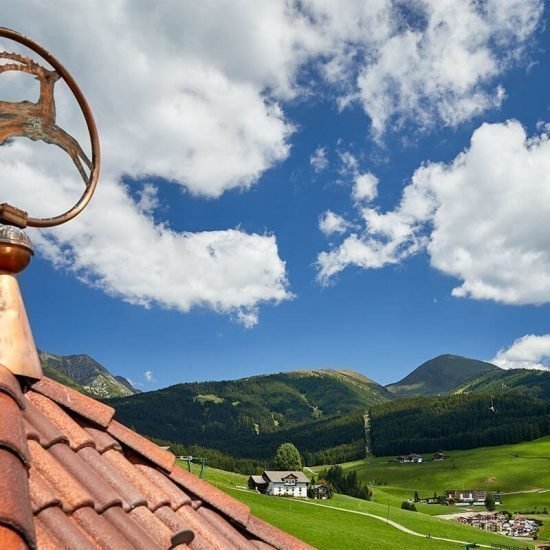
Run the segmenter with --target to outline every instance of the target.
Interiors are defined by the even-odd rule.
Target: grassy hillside
[[[544,399],[550,399],[550,372],[546,371],[524,369],[498,370],[490,371],[478,377],[476,377],[454,388],[453,393],[483,392],[498,393],[508,392],[512,391]]]
[[[304,501],[262,495],[241,488],[246,485],[246,476],[210,469],[206,469],[206,479],[224,491],[250,506],[252,513],[318,548],[325,550],[347,548],[369,548],[384,550],[403,548],[414,550],[435,549],[457,549],[462,546],[456,543],[437,540],[433,537],[442,537],[462,541],[493,545],[497,547],[524,548],[525,544],[510,539],[432,517],[419,513],[409,512],[383,504],[361,500],[339,495],[328,501]],[[386,522],[387,518],[422,536],[417,536],[403,532]],[[371,514],[378,517],[376,519],[365,514]]]
[[[460,356],[445,354],[425,362],[400,381],[385,387],[398,398],[431,395],[440,395],[445,394],[472,378],[500,369],[492,364]]]
[[[364,440],[363,414],[369,406],[389,400],[389,394],[384,388],[359,374],[346,371],[319,370],[291,372],[252,377],[234,381],[210,382],[180,384],[156,391],[109,401],[116,409],[117,418],[144,434],[186,445],[195,444],[224,451],[240,457],[259,458],[270,458],[279,444],[285,441],[293,441],[302,452],[315,452],[325,449]]]
[[[542,510],[546,507],[550,512],[550,437],[546,436],[535,441],[516,444],[465,450],[448,451],[448,459],[440,462],[430,461],[431,454],[424,455],[426,462],[419,464],[399,464],[391,461],[392,457],[383,457],[353,462],[343,465],[346,470],[356,470],[359,478],[374,485],[374,501],[396,505],[406,498],[411,498],[417,490],[421,497],[428,497],[436,493],[440,495],[446,490],[459,489],[482,489],[516,494],[504,495],[502,508],[511,511]],[[443,506],[418,504],[419,511],[429,514],[439,514],[452,513],[452,509]]]
[[[396,400],[375,406],[370,409],[371,426],[370,436],[375,455],[402,454],[412,452],[422,452],[437,451],[441,449],[466,449],[489,445],[497,445],[532,440],[544,435],[550,434],[550,402],[523,395],[520,400],[515,393],[508,393],[495,395],[479,393],[462,394],[443,397],[420,397],[409,399]]]

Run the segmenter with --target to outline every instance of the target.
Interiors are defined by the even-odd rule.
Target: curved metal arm
[[[26,225],[34,227],[50,227],[62,224],[76,217],[88,204],[92,197],[97,185],[100,167],[100,149],[98,133],[92,113],[86,98],[73,78],[61,63],[39,44],[15,31],[0,26],[0,37],[7,38],[25,46],[46,60],[66,83],[74,95],[83,113],[90,137],[92,156],[90,171],[84,192],[78,201],[71,209],[60,215],[48,218],[42,218],[26,217]],[[65,139],[74,139],[67,135]],[[35,139],[35,137],[27,136]]]

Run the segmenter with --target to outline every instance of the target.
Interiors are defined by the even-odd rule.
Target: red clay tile
[[[138,523],[134,521],[130,515],[124,512],[121,508],[116,507],[108,509],[102,516],[109,521],[128,542],[137,550],[151,550],[159,545],[150,537],[146,530],[141,527]]]
[[[170,504],[173,510],[176,510],[182,506],[187,504],[191,504],[191,498],[185,493],[174,483],[162,473],[149,465],[135,463],[135,466],[140,472],[166,494],[170,500]],[[131,457],[129,461],[133,461]]]
[[[95,449],[88,447],[84,447],[77,453],[96,474],[104,480],[117,494],[121,498],[123,507],[125,511],[129,511],[138,506],[147,506],[146,498],[128,480],[122,476],[118,470],[114,468],[110,462],[104,459]]]
[[[204,538],[212,548],[223,550],[229,547],[233,547],[230,540],[229,540],[205,518],[200,515],[189,506],[184,506],[178,510],[177,514],[185,521],[194,532]]]
[[[256,539],[251,541],[251,542],[255,548],[257,548],[261,550],[273,550],[273,546],[262,541],[257,539]]]
[[[98,452],[102,454],[107,450],[112,449],[122,450],[121,445],[113,438],[103,430],[88,426],[84,428],[90,435],[93,438],[95,446]]]
[[[30,466],[29,458],[29,454],[21,410],[12,397],[0,392],[0,447],[8,449],[15,453],[26,466]]]
[[[32,460],[32,468],[36,468],[44,479],[47,481],[61,501],[63,510],[67,513],[72,513],[77,509],[86,506],[94,506],[94,501],[92,497],[88,492],[49,452],[45,450],[37,443],[31,440],[29,444]]]
[[[171,544],[172,531],[145,506],[140,506],[131,511],[129,514],[135,522],[142,526],[157,542],[157,546],[163,548],[169,548]]]
[[[27,439],[32,439],[36,441],[40,442],[40,435],[36,429],[29,422],[26,418],[23,418],[23,422]]]
[[[226,539],[230,541],[233,547],[240,550],[250,550],[252,546],[249,540],[244,537],[241,533],[226,520],[213,510],[207,507],[201,507],[196,513],[196,515],[203,516],[211,526],[211,530],[220,532]]]
[[[0,392],[11,396],[23,411],[25,408],[25,402],[19,381],[12,372],[2,365],[0,365]]]
[[[26,424],[32,431],[27,433],[28,438],[37,440],[43,448],[47,448],[56,443],[63,442],[68,442],[67,438],[50,419],[45,416],[31,401],[26,400],[26,408],[23,414]]]
[[[90,508],[81,508],[74,513],[72,518],[78,525],[95,543],[97,548],[101,548],[105,550],[132,550],[132,546],[117,529],[103,517]]]
[[[173,534],[178,533],[181,538],[185,539],[185,543],[188,544],[194,539],[195,535],[194,530],[190,528],[189,523],[176,513],[168,506],[162,506],[154,512],[157,517],[166,525],[167,525]]]
[[[37,548],[40,550],[57,550],[62,547],[60,542],[53,536],[45,526],[41,520],[37,518],[35,521],[35,525],[37,541]]]
[[[158,466],[169,472],[175,464],[175,456],[171,453],[162,449],[149,440],[122,425],[116,421],[112,421],[107,429],[108,433],[128,447],[132,449]]]
[[[59,507],[49,507],[40,512],[36,518],[37,522],[42,524],[42,526],[49,536],[58,542],[57,550],[58,549],[96,550],[97,547],[94,541],[87,536]],[[39,545],[39,550],[42,550]]]
[[[27,478],[27,470],[18,456],[6,449],[0,449],[0,524],[11,528],[19,533],[31,547],[34,547],[35,541],[34,525]]]
[[[44,377],[32,385],[32,390],[38,392],[70,410],[75,412],[97,424],[106,428],[112,420],[114,413],[114,409],[89,397],[50,379],[46,377]]]
[[[102,456],[121,474],[132,484],[136,487],[139,491],[147,500],[147,504],[150,510],[154,511],[161,506],[166,505],[170,506],[170,499],[137,469],[133,464],[126,459],[122,453],[111,449],[105,452]]]
[[[0,525],[0,547],[4,550],[27,550],[28,547],[23,538],[10,528]]]
[[[68,438],[70,447],[75,451],[83,447],[94,445],[93,438],[64,411],[55,403],[50,399],[36,392],[30,391],[25,395],[48,419],[52,421],[61,432]]]
[[[29,472],[29,487],[32,509],[32,510],[35,515],[45,508],[51,506],[61,505],[61,501],[54,491],[50,484],[44,479],[37,468],[31,468]]]
[[[222,512],[242,525],[246,526],[250,515],[250,511],[249,507],[245,505],[180,467],[175,465],[169,476],[173,481],[180,485],[186,490],[193,493],[209,504],[214,508]]]
[[[51,447],[49,451],[66,470],[83,486],[94,499],[94,508],[98,513],[102,513],[108,508],[114,506],[122,506],[122,500],[115,490],[106,483],[79,455],[74,452],[65,444],[57,444]]]
[[[247,527],[247,531],[255,536],[271,545],[279,550],[301,550],[310,549],[313,548],[303,542],[273,526],[251,515]]]

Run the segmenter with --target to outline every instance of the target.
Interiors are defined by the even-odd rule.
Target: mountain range
[[[97,398],[104,398],[134,395],[138,392],[126,378],[112,374],[102,365],[86,354],[63,356],[57,355],[39,350],[39,357],[45,374],[51,378],[80,391],[91,395]]]
[[[235,457],[269,459],[280,442],[291,441],[297,445],[309,464],[337,462],[365,456],[365,444],[371,448],[370,433],[375,436],[372,443],[374,450],[409,448],[414,440],[404,427],[411,414],[423,419],[419,426],[437,426],[442,409],[451,419],[455,409],[466,425],[488,409],[493,395],[521,393],[529,397],[529,415],[545,410],[532,400],[550,398],[550,372],[523,370],[503,370],[489,363],[455,355],[441,355],[422,364],[401,380],[385,387],[355,371],[327,369],[293,371],[224,381],[185,383],[139,394],[126,379],[114,376],[103,366],[86,355],[64,357],[41,353],[46,374],[104,400],[116,408],[116,417],[141,433],[165,441],[217,450]],[[514,419],[506,418],[502,406],[497,419],[486,418],[486,430],[492,430],[490,438],[484,430],[474,439],[463,437],[459,441],[462,446],[488,440],[490,445],[510,436],[518,440],[546,431],[545,423],[532,427],[531,416],[523,422],[525,429],[519,432]],[[439,429],[423,435],[422,445],[437,447],[442,440],[445,425]],[[510,427],[495,435],[499,423]],[[514,415],[522,414],[514,408]]]

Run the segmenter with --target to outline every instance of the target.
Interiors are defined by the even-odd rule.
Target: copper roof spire
[[[33,254],[31,242],[22,228],[27,226],[38,227],[51,227],[67,222],[76,216],[86,207],[94,192],[97,184],[100,164],[99,140],[97,131],[89,105],[78,86],[66,69],[48,52],[34,41],[12,30],[0,27],[0,38],[7,38],[24,46],[42,57],[53,69],[44,67],[29,57],[19,53],[0,51],[0,75],[9,72],[21,72],[34,75],[40,84],[39,99],[35,103],[28,101],[0,101],[0,147],[12,138],[21,137],[54,145],[64,150],[71,158],[85,184],[85,190],[76,204],[66,212],[50,218],[31,217],[25,212],[9,204],[0,204],[0,364],[15,374],[35,379],[42,378],[42,370],[16,276],[27,267]],[[77,140],[56,124],[56,113],[54,87],[58,79],[63,79],[74,95],[83,113],[90,136],[92,160],[87,157]]]

